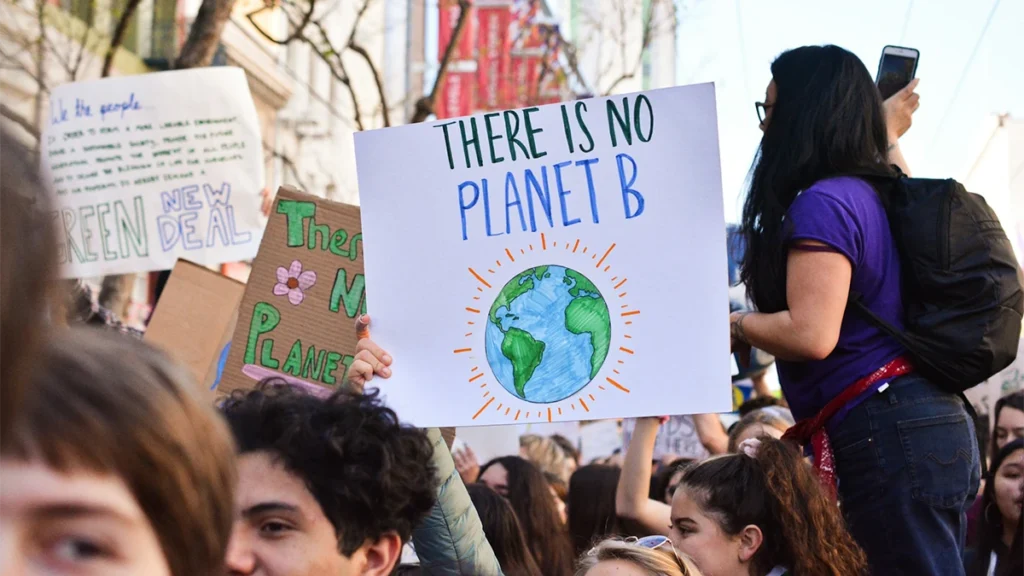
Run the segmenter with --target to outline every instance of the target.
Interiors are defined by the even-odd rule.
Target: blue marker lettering
[[[518,212],[522,231],[526,232],[526,224],[522,207],[522,204],[516,182],[512,172],[508,172],[506,176],[505,187],[506,217],[506,233],[510,233],[511,229],[511,217],[509,212],[511,207],[515,206]],[[510,200],[510,190],[514,195],[514,201]]]
[[[578,161],[574,164],[577,166],[583,166],[586,174],[589,195],[593,221],[595,224],[599,223],[598,211],[593,177],[590,165],[598,163],[599,159],[597,158],[591,158]]]
[[[462,225],[462,235],[464,241],[468,239],[467,233],[466,211],[474,207],[478,201],[480,191],[478,185],[472,181],[466,181],[459,185],[458,189],[459,199],[460,213]],[[467,205],[463,190],[471,187],[473,191],[472,199]]]
[[[619,177],[625,214],[626,219],[631,219],[643,213],[645,203],[644,198],[641,193],[632,188],[637,177],[638,172],[636,162],[628,155],[623,153],[616,156]],[[626,179],[623,160],[627,160],[631,166],[631,174],[628,183]],[[630,210],[630,199],[631,196],[636,200],[636,209],[631,215]]]
[[[556,185],[558,192],[560,204],[562,212],[563,225],[567,227],[582,221],[578,218],[569,221],[567,210],[566,197],[571,194],[571,190],[565,189],[562,182],[561,169],[572,165],[571,161],[558,163],[553,166],[555,174]]]

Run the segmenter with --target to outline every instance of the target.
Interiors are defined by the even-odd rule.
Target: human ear
[[[739,559],[741,563],[748,563],[760,548],[763,542],[763,534],[759,527],[752,525],[747,525],[741,532],[739,536]]]
[[[402,542],[398,535],[392,531],[385,534],[375,542],[367,542],[364,546],[363,550],[366,561],[362,574],[366,576],[389,576],[401,558]]]

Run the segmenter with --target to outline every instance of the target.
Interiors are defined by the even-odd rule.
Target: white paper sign
[[[677,415],[670,418],[668,422],[660,427],[656,440],[653,457],[660,460],[668,456],[675,458],[691,458],[699,460],[706,459],[709,455],[697,432],[695,423],[692,416],[686,415]],[[628,419],[623,421],[622,432],[622,443],[623,451],[627,448],[631,439],[636,423],[635,419]]]
[[[989,417],[989,428],[994,427],[994,411],[995,403],[1002,397],[1019,390],[1024,389],[1024,339],[1021,339],[1018,345],[1018,352],[1016,360],[1002,371],[984,382],[966,391],[965,395],[971,402],[977,414]]]
[[[384,390],[389,404],[406,420],[418,426],[460,426],[563,421],[680,413],[722,412],[731,409],[726,252],[714,86],[703,84],[359,133],[355,136],[363,225],[368,308],[374,319],[374,339],[395,356],[394,373]]]
[[[179,257],[205,265],[249,259],[256,255],[262,231],[259,194],[263,186],[262,146],[256,113],[242,69],[215,67],[113,78],[62,85],[51,92],[48,125],[43,139],[42,163],[58,199],[54,217],[59,236],[61,272],[64,277],[80,277],[170,269]]]

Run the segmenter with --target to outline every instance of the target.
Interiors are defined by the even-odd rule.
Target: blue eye
[[[108,555],[106,551],[99,545],[87,539],[74,537],[69,537],[59,540],[53,549],[53,553],[62,561],[69,562],[85,562],[97,559]]]

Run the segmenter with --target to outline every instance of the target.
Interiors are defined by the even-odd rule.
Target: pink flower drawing
[[[276,273],[277,281],[273,289],[273,293],[278,296],[287,296],[290,303],[296,306],[302,303],[305,296],[305,291],[309,289],[315,284],[317,277],[315,271],[302,271],[302,263],[298,260],[294,260],[288,269],[279,266]]]

